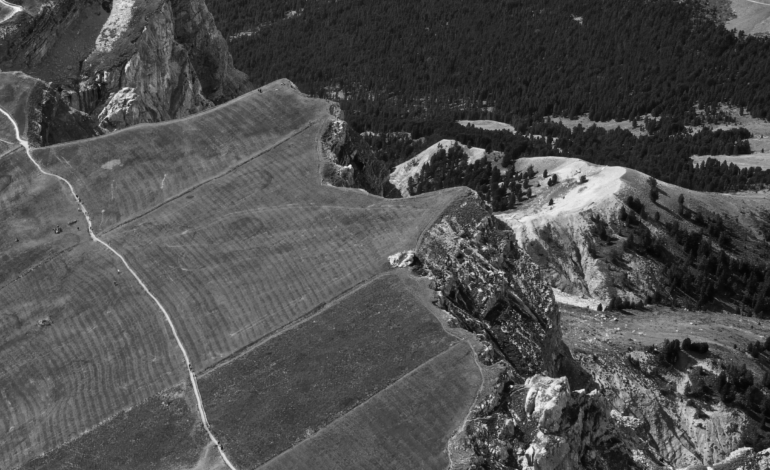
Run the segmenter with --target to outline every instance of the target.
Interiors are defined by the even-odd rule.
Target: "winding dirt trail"
[[[119,258],[125,267],[131,274],[150,298],[153,300],[165,317],[166,321],[171,329],[177,344],[184,357],[190,381],[193,388],[201,421],[211,440],[216,446],[225,464],[232,470],[236,469],[224,452],[221,445],[214,435],[209,425],[198,386],[197,381],[188,353],[183,344],[175,326],[169,314],[159,300],[149,289],[123,256],[94,233],[91,219],[85,206],[78,197],[72,184],[63,177],[46,171],[31,155],[28,142],[21,137],[18,125],[8,112],[0,107],[0,111],[11,122],[14,128],[17,140],[24,149],[27,156],[40,172],[48,176],[54,177],[67,185],[85,217],[87,222],[89,236],[94,241],[102,245]]]

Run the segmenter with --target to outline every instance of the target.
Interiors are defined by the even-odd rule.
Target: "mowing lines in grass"
[[[474,359],[474,351],[463,341],[431,360],[316,434],[259,468],[265,470],[277,470],[307,468],[318,470],[334,470],[342,468],[370,468],[385,469],[426,468],[445,469],[450,465],[445,445],[461,425],[483,380]]]
[[[80,244],[56,257],[44,262],[15,282],[5,285],[0,291],[0,413],[5,427],[0,435],[0,468],[13,468],[31,457],[39,455],[67,442],[121,410],[139,404],[154,394],[183,380],[181,356],[173,346],[164,323],[140,286],[129,277],[117,275],[116,268],[123,268],[106,250],[93,250],[93,245]]]
[[[201,450],[210,442],[196,415],[195,405],[186,401],[194,401],[193,396],[186,396],[183,389],[173,389],[151,398],[128,411],[122,411],[98,428],[42,457],[27,462],[20,470],[53,470],[67,468],[82,470],[134,470],[139,469],[172,470],[193,468],[198,461]]]
[[[401,200],[388,200],[357,191],[339,189],[319,184],[316,144],[325,126],[319,124],[232,172],[105,235],[107,241],[134,260],[142,278],[155,289],[158,296],[178,323],[181,337],[197,367],[208,367],[302,316],[358,284],[388,269],[387,255],[414,248],[424,227],[432,223],[448,204],[466,190],[460,189]]]
[[[208,433],[212,442],[217,446],[222,458],[231,470],[236,470],[230,462],[210,428],[199,392],[195,375],[186,350],[180,339],[173,321],[166,310],[157,298],[152,293],[128,263],[125,258],[108,244],[95,235],[92,226],[92,222],[84,205],[70,182],[62,177],[44,170],[33,158],[29,148],[28,142],[21,137],[18,126],[11,115],[1,108],[0,110],[13,124],[17,140],[24,148],[28,157],[41,173],[51,176],[66,184],[72,195],[76,200],[87,222],[88,232],[93,240],[102,245],[119,258],[125,267],[162,312],[184,357],[191,383],[193,387],[202,424]]]
[[[185,193],[194,187],[264,153],[306,129],[314,122],[331,119],[328,102],[306,97],[281,80],[264,87],[262,93],[255,92],[237,98],[213,109],[184,119],[149,125],[138,125],[100,137],[32,150],[33,154],[43,167],[73,182],[79,194],[95,214],[100,215],[99,233],[106,232],[116,224],[129,220]]]
[[[396,273],[389,273],[354,291],[315,317],[273,338],[244,355],[218,368],[201,378],[200,385],[214,428],[240,468],[252,468],[289,447],[308,433],[315,432],[422,364],[451,347],[457,340],[445,332],[436,318],[414,297],[405,284],[413,281]]]

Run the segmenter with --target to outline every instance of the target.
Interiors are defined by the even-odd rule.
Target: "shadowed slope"
[[[320,469],[359,468],[396,469],[415,468],[447,468],[449,461],[445,444],[461,424],[474,399],[472,391],[478,389],[482,381],[470,349],[465,343],[456,345],[437,356],[317,434],[277,457],[260,468],[267,470],[309,468]]]
[[[409,290],[409,284],[415,282],[405,273],[389,273],[356,290],[310,320],[271,339],[245,355],[207,374],[200,382],[201,393],[206,402],[211,423],[239,469],[252,468],[286,449],[298,440],[316,432],[403,376],[457,343],[457,339],[444,331],[439,322]],[[468,401],[458,405],[460,414],[466,413],[478,387],[460,387]],[[414,425],[425,434],[432,435],[455,431],[446,427]],[[383,433],[379,437],[382,441],[395,442],[400,438],[394,434]],[[444,373],[454,376],[456,369],[448,364]],[[471,373],[479,373],[471,359]],[[426,382],[424,388],[433,388],[434,383]]]

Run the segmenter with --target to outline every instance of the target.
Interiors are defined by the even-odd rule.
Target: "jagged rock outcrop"
[[[30,12],[26,9],[18,13],[11,19],[0,26],[0,69],[5,70],[22,70],[27,71],[39,64],[46,56],[56,42],[75,21],[80,14],[85,2],[80,2],[76,0],[59,0],[44,3],[37,9]]]
[[[621,434],[615,427],[622,424],[622,420],[616,425],[616,414],[612,413],[609,402],[596,389],[588,393],[584,390],[571,391],[568,382],[565,378],[551,378],[537,375],[528,379],[525,385],[528,389],[525,404],[526,415],[534,429],[535,437],[518,462],[522,469],[545,469],[618,468],[643,468],[640,462],[634,462],[632,449],[620,438]]]
[[[588,386],[592,380],[573,360],[561,337],[559,314],[551,289],[542,279],[539,269],[517,245],[512,231],[491,214],[476,194],[472,193],[466,200],[453,206],[426,232],[417,253],[418,257],[435,277],[437,304],[452,313],[465,328],[487,337],[494,345],[499,354],[509,362],[517,374],[524,378],[541,371],[551,375],[567,375],[572,385],[581,388]]]
[[[90,87],[98,86],[101,94],[109,93],[109,98],[98,116],[101,126],[108,130],[120,128],[143,122],[156,122],[191,115],[214,105],[202,95],[201,86],[186,49],[174,40],[174,18],[170,4],[164,2],[147,23],[137,43],[136,51],[121,68],[102,70],[95,64],[89,64],[95,71],[94,80],[86,82],[85,91]]]
[[[322,169],[323,180],[330,184],[341,187],[356,187],[377,195],[384,196],[391,190],[392,184],[388,181],[389,173],[388,169],[382,161],[375,156],[372,149],[358,133],[354,132],[346,122],[342,120],[342,111],[336,108],[337,115],[339,119],[331,123],[323,139],[323,147],[325,159]]]
[[[635,465],[627,439],[614,425],[609,403],[595,387],[593,380],[573,359],[561,338],[559,312],[550,289],[529,257],[517,247],[512,231],[490,214],[488,209],[474,192],[457,202],[426,232],[413,260],[432,276],[436,304],[450,313],[456,325],[475,333],[484,346],[479,359],[489,367],[490,377],[487,394],[477,401],[462,432],[466,447],[472,449],[473,458],[468,460],[468,468],[520,468],[524,465],[541,469],[606,468],[611,464],[622,463],[626,469]],[[392,258],[391,263],[400,267],[410,255],[405,253]]]
[[[97,136],[102,132],[94,118],[69,106],[60,93],[49,84],[41,81],[34,88],[29,99],[30,107],[28,111],[27,139],[31,146],[39,147]]]
[[[174,13],[175,40],[186,48],[189,54],[190,60],[200,82],[202,95],[215,104],[220,104],[251,89],[246,75],[234,67],[232,57],[229,52],[227,43],[215,24],[214,19],[203,0],[171,0],[171,6]]]
[[[55,83],[72,107],[97,118],[101,128],[108,131],[146,122],[155,122],[187,116],[228,100],[251,89],[245,74],[235,69],[226,44],[203,0],[114,0],[109,8],[109,17],[93,40],[90,54],[76,64],[78,70]],[[57,0],[45,5],[36,16],[19,20],[14,28],[5,28],[4,66],[37,73],[40,63],[53,59],[48,58],[57,41],[63,41],[73,33],[68,30],[79,16],[82,5],[74,0]]]

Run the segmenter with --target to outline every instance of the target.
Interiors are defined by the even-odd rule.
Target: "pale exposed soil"
[[[741,168],[759,167],[763,169],[770,169],[770,152],[763,153],[757,153],[748,155],[728,156],[730,155],[707,156],[692,156],[692,161],[696,164],[704,162],[708,159],[715,159],[721,162],[726,162],[734,164]],[[767,149],[770,149],[770,139],[767,139]]]
[[[732,10],[735,14],[735,18],[728,21],[725,25],[728,29],[736,29],[744,32],[748,34],[765,34],[770,32],[770,2],[762,0],[732,0],[731,4]]]
[[[609,131],[619,128],[622,130],[627,130],[636,136],[647,135],[647,133],[641,120],[637,123],[637,127],[634,127],[632,121],[626,120],[621,121],[611,120],[606,122],[594,121],[590,120],[587,115],[582,115],[575,119],[571,119],[563,117],[553,116],[550,117],[551,121],[559,123],[570,129],[574,129],[579,125],[586,129],[594,125]]]
[[[458,123],[464,126],[468,127],[470,126],[485,130],[495,131],[500,130],[505,130],[515,134],[517,131],[512,125],[505,123],[497,121],[487,120],[459,120]]]
[[[420,173],[424,165],[428,163],[437,152],[442,148],[447,150],[457,144],[461,146],[468,155],[468,162],[472,163],[483,158],[486,154],[484,149],[473,147],[468,147],[458,143],[457,141],[449,139],[444,139],[439,142],[426,149],[414,157],[396,166],[390,177],[390,182],[399,189],[403,197],[409,197],[408,186],[408,181],[410,177],[416,178]]]

